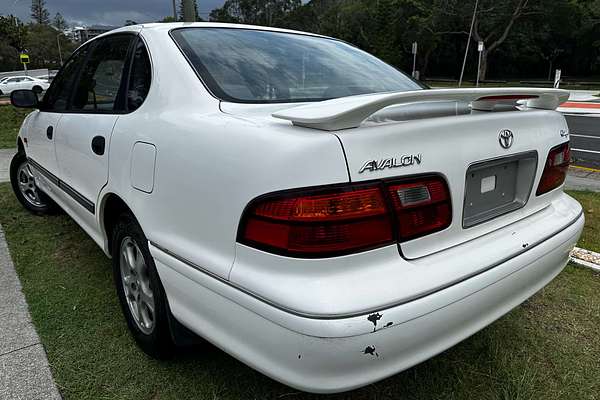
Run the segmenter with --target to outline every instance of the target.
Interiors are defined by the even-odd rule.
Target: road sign
[[[28,64],[30,62],[29,57],[29,55],[25,54],[20,54],[20,62],[24,64]]]
[[[477,74],[476,83],[476,87],[479,87],[480,75],[481,69],[481,65],[482,53],[484,50],[484,43],[483,41],[479,41],[478,44],[478,53],[479,51],[478,64]]]

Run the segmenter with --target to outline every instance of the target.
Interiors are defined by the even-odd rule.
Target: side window
[[[73,85],[77,77],[77,73],[85,61],[90,49],[90,44],[82,48],[69,59],[61,69],[53,80],[51,85],[44,97],[41,107],[42,111],[47,111],[60,112],[66,110]]]
[[[90,111],[109,112],[114,110],[120,90],[125,63],[130,45],[134,37],[130,35],[119,35],[99,39],[81,73],[72,97],[71,110],[76,111]]]
[[[151,80],[151,68],[149,56],[143,41],[140,38],[137,43],[133,57],[131,71],[128,84],[127,97],[127,107],[128,111],[133,111],[140,107],[144,101],[149,91]]]

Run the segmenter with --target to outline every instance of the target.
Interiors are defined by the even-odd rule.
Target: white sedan
[[[337,392],[360,387],[402,371],[441,352],[482,329],[540,290],[562,271],[584,225],[582,207],[562,190],[570,158],[568,125],[555,108],[569,97],[565,90],[520,88],[429,90],[384,62],[344,42],[312,34],[260,27],[209,23],[128,26],[97,37],[79,48],[65,64],[40,103],[31,91],[13,92],[13,105],[38,107],[25,119],[18,138],[18,152],[11,165],[12,187],[24,207],[35,213],[47,213],[58,205],[74,219],[113,260],[114,278],[125,319],[139,346],[150,355],[161,357],[172,353],[173,346],[193,342],[199,336],[274,379],[308,392]]]
[[[48,89],[50,85],[47,80],[44,80],[28,76],[14,76],[3,78],[0,82],[0,95],[4,94],[8,95],[15,90],[32,90],[38,94]]]

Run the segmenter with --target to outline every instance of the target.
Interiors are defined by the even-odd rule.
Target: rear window
[[[353,95],[423,89],[420,85],[404,74],[373,56],[341,41],[298,34],[231,28],[183,28],[174,30],[171,34],[211,92],[223,100],[246,103],[267,103],[317,101]]]

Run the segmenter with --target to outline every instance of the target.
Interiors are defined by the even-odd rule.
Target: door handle
[[[103,155],[105,151],[105,138],[102,136],[96,136],[92,139],[91,146],[92,150],[95,154],[99,155]]]
[[[53,138],[53,126],[48,126],[46,131],[46,135],[49,140],[52,140]]]

